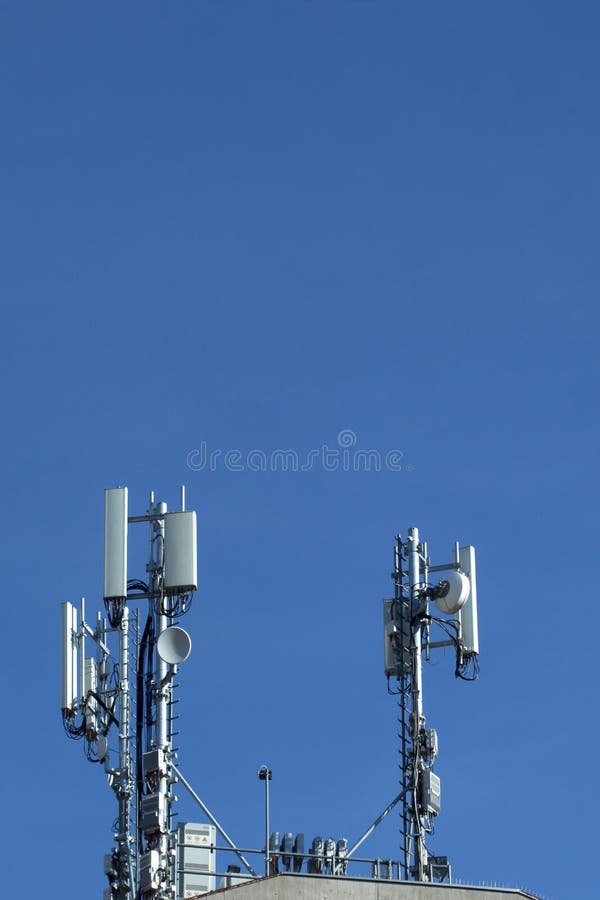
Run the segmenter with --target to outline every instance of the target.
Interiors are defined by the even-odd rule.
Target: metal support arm
[[[259,877],[256,872],[238,849],[233,841],[228,835],[197,794],[181,773],[175,764],[171,762],[171,767],[188,791],[220,833],[230,847],[253,877]]]
[[[358,840],[356,841],[346,855],[346,858],[350,858],[375,829],[392,810],[405,795],[407,791],[406,789],[400,792],[383,811],[374,821]]]

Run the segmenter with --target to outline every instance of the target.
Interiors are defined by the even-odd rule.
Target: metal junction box
[[[430,770],[423,770],[421,777],[421,782],[420,797],[422,813],[428,815],[437,815],[441,808],[441,784],[440,779],[435,773]]]
[[[156,892],[160,888],[159,871],[159,854],[157,850],[152,850],[140,856],[140,890],[144,893]]]
[[[156,793],[152,794],[144,795],[141,800],[140,809],[141,818],[140,827],[145,832],[151,833],[160,830],[161,823],[164,819],[164,805],[165,799],[163,794]]]
[[[164,751],[159,747],[143,753],[143,772],[145,777],[152,775],[165,776],[167,773]]]
[[[406,600],[383,600],[384,648],[384,672],[386,676],[400,677],[411,672],[410,637],[408,610]]]

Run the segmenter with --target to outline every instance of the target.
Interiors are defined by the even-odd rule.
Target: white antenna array
[[[172,784],[177,780],[173,745],[173,678],[178,664],[188,658],[192,642],[186,631],[174,623],[188,611],[197,583],[197,551],[196,512],[185,511],[185,494],[182,488],[180,512],[168,512],[166,503],[155,502],[153,492],[145,515],[128,517],[128,491],[124,486],[105,490],[104,565],[104,616],[98,612],[94,628],[86,622],[83,597],[80,622],[76,608],[69,602],[62,603],[62,680],[61,703],[64,726],[70,737],[83,739],[89,761],[101,763],[119,804],[114,849],[106,855],[104,869],[109,881],[104,900],[132,900],[150,895],[158,900],[173,900],[175,893],[175,837],[172,820]],[[145,579],[128,579],[128,524],[142,522],[149,526],[149,553]],[[86,636],[95,643],[94,655],[85,657]],[[117,740],[118,752],[108,746],[112,736]],[[140,609],[147,609],[144,625],[140,625]],[[142,604],[130,615],[134,601]],[[110,645],[116,643],[117,651],[111,652]]]

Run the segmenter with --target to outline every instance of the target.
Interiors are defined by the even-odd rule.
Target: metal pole
[[[270,835],[269,810],[269,783],[272,778],[272,772],[267,765],[262,765],[257,772],[259,779],[265,781],[265,875],[270,875],[270,843],[269,839]]]
[[[392,810],[403,797],[405,796],[407,789],[403,789],[374,821],[358,840],[354,843],[352,847],[346,854],[346,859],[350,858],[375,829]]]
[[[269,779],[265,777],[265,875],[270,875],[271,849],[269,845]]]
[[[256,872],[238,849],[235,844],[197,794],[175,764],[171,762],[171,769],[177,775],[181,782],[201,808],[205,814],[215,826],[224,839],[230,847],[236,854],[243,864],[253,877],[258,877]]]
[[[141,850],[139,838],[140,832],[140,799],[137,792],[137,780],[133,780],[134,814],[135,856],[135,865],[136,877],[135,890],[137,893],[137,887],[140,870],[140,860]],[[140,638],[140,611],[138,606],[135,615],[134,661],[134,678],[137,686],[138,664],[138,654]],[[137,728],[135,734],[136,770],[137,777]],[[135,714],[136,720],[139,713],[136,705],[135,710]],[[137,691],[136,693],[136,703],[137,705]]]
[[[129,610],[125,603],[120,625],[119,636],[119,682],[120,704],[119,759],[119,787],[118,791],[119,817],[119,832],[118,837],[120,864],[122,869],[121,875],[126,874],[129,887],[128,894],[133,898],[135,889],[131,861],[130,828],[130,808],[132,789],[132,778],[129,740],[130,714],[129,691]]]
[[[423,724],[422,697],[422,669],[421,646],[422,633],[421,620],[421,599],[419,594],[420,574],[419,535],[418,528],[414,527],[408,529],[408,551],[411,621],[412,681],[412,806],[415,844],[414,851],[416,880],[420,881],[424,880],[426,861],[426,855],[419,809],[419,790],[421,777],[420,764],[420,741]]]
[[[269,805],[269,775],[265,779],[265,837],[266,843],[265,874],[270,875],[270,840]]]
[[[170,771],[170,745],[168,739],[168,707],[167,699],[171,688],[167,683],[167,663],[163,661],[155,648],[155,663],[156,685],[155,689],[156,705],[156,746],[164,752],[166,774],[160,778],[158,792],[163,798],[160,826],[159,852],[161,868],[168,873],[171,869],[169,856],[170,816],[169,781]],[[157,502],[151,511],[159,517],[151,522],[153,553],[153,566],[151,590],[154,595],[153,602],[155,603],[156,641],[168,626],[167,618],[163,611],[164,598],[163,594],[162,575],[164,564],[164,516],[167,511],[167,503]]]

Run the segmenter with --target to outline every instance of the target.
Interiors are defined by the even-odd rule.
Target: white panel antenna
[[[104,549],[104,599],[124,599],[127,595],[127,547],[128,525],[128,488],[105,489]]]
[[[392,618],[391,611],[393,600],[384,600],[384,671],[386,676],[395,675],[398,667],[396,644],[396,636],[399,630]]]
[[[468,654],[479,654],[476,572],[475,555],[475,549],[472,545],[459,548],[459,562],[461,570],[469,580],[470,591],[465,604],[457,614],[460,629],[461,641],[464,651]]]
[[[166,593],[180,593],[197,590],[197,526],[196,511],[166,513],[164,517],[164,585]]]
[[[69,602],[62,602],[61,607],[62,651],[62,677],[61,700],[61,709],[73,709],[77,700],[78,647],[77,628],[77,609]]]

